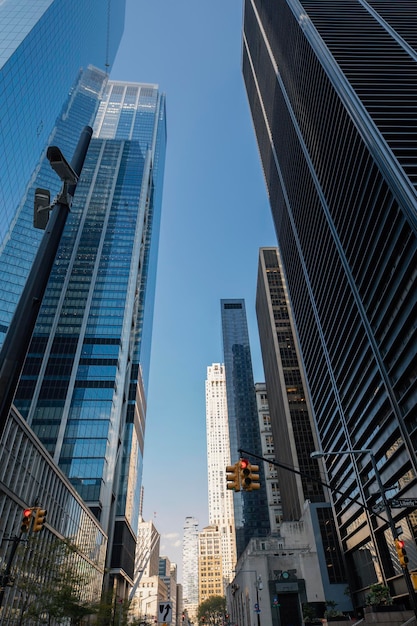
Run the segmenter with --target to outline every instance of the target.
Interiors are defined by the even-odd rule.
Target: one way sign
[[[170,623],[172,620],[172,603],[170,602],[160,602],[159,604],[158,619],[158,623]]]

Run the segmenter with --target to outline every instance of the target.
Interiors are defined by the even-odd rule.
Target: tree
[[[370,606],[393,605],[393,600],[390,594],[389,588],[381,583],[378,582],[371,585],[370,590],[366,597],[366,604]]]
[[[27,622],[39,624],[64,623],[70,622],[73,626],[77,626],[85,616],[95,613],[97,609],[93,602],[88,598],[87,591],[92,578],[82,568],[82,564],[76,548],[70,542],[58,539],[48,544],[39,537],[31,537],[14,569],[15,586],[20,594],[19,605],[19,615],[15,621],[21,626]]]
[[[204,623],[207,624],[217,624],[222,623],[226,610],[226,597],[217,595],[215,596],[211,596],[200,604],[198,608],[197,617],[200,624]]]

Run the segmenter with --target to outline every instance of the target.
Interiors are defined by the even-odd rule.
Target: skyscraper
[[[87,0],[75,3],[64,0],[16,0],[0,3],[0,39],[2,43],[0,54],[0,153],[3,157],[0,178],[0,346],[3,340],[36,252],[42,233],[33,229],[33,183],[36,176],[41,187],[48,187],[52,194],[58,191],[60,182],[50,169],[44,168],[40,181],[39,176],[45,151],[53,135],[56,122],[68,106],[68,98],[79,83],[80,75],[90,64],[106,73],[110,71],[123,32],[125,0]],[[85,93],[87,110],[79,109],[77,122],[73,117],[72,124],[59,137],[61,150],[71,159],[81,129],[91,121],[91,94]]]
[[[275,451],[272,433],[269,407],[266,387],[266,383],[255,383],[255,388],[262,449],[262,456],[270,461],[275,461]],[[270,521],[271,533],[277,535],[283,518],[282,512],[281,495],[279,487],[277,467],[268,461],[264,461],[265,486],[266,490]]]
[[[35,329],[15,403],[43,444],[89,506],[109,535],[111,548],[106,562],[112,576],[127,581],[133,579],[136,536],[139,521],[141,480],[146,408],[146,393],[159,229],[166,135],[165,118],[165,99],[155,85],[127,84],[113,81],[108,83],[97,116],[92,140]]]
[[[231,459],[232,465],[239,460],[239,448],[258,455],[262,452],[251,357],[244,299],[221,299],[221,313],[224,359],[226,380],[227,403]],[[247,492],[242,491],[234,494],[234,510],[236,537],[236,550],[238,559],[251,538],[266,536],[270,531],[269,516],[263,468],[260,464],[261,489],[257,491]]]
[[[208,502],[209,524],[215,527],[220,531],[221,541],[222,567],[224,582],[224,591],[233,578],[236,561],[236,542],[234,522],[233,497],[233,492],[227,490],[225,468],[231,463],[230,456],[230,448],[225,369],[223,365],[217,363],[207,368],[206,391],[206,426],[207,448],[208,486]]]
[[[194,615],[197,609],[198,603],[198,521],[192,517],[186,517],[183,532],[182,570],[183,582],[184,604],[190,615]]]
[[[383,484],[391,497],[417,496],[416,414],[417,328],[415,323],[417,238],[416,185],[417,81],[416,4],[405,0],[390,3],[377,0],[275,0],[245,0],[243,71],[304,364],[319,440],[324,451],[372,450]],[[369,453],[328,456],[326,465],[355,605],[364,605],[365,588],[379,579],[390,580],[392,595],[403,595],[404,585],[388,525],[371,511],[382,501]],[[392,509],[397,526],[401,528],[412,568],[417,567],[416,516],[411,509]],[[362,507],[347,497],[353,497],[367,507]]]
[[[261,347],[266,383],[276,457],[282,463],[301,470],[301,474],[297,474],[278,467],[278,472],[284,520],[299,520],[305,501],[316,502],[325,502],[324,488],[320,483],[320,469],[317,461],[309,456],[318,447],[309,399],[306,390],[303,370],[284,278],[277,248],[261,248],[259,258],[259,263],[256,306]]]
[[[317,459],[311,458],[311,453],[318,448],[311,407],[308,395],[301,357],[280,256],[277,248],[260,248],[259,259],[256,307],[261,348],[268,398],[275,459],[291,469],[296,468],[296,473],[278,466],[278,475],[282,508],[282,522],[302,520],[304,526],[314,538],[314,548],[320,556],[318,568],[314,570],[314,580],[321,578],[327,597],[331,597],[339,604],[344,600],[346,585],[346,574],[334,519],[323,484]],[[311,587],[311,579],[307,585],[307,592]],[[284,537],[287,530],[280,527]]]

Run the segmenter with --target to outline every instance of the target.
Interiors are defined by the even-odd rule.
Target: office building
[[[207,448],[208,488],[208,503],[209,525],[218,528],[221,537],[222,569],[224,580],[224,590],[233,578],[236,561],[236,542],[234,520],[233,497],[233,491],[227,490],[226,483],[226,467],[231,464],[230,455],[230,448],[225,369],[224,365],[217,363],[207,367],[207,377],[205,385],[206,395],[206,426]]]
[[[267,401],[271,438],[266,453],[274,453],[275,460],[279,462],[276,489],[270,489],[275,498],[279,495],[282,508],[280,534],[289,541],[293,540],[290,522],[299,522],[302,529],[303,539],[317,558],[314,568],[302,566],[295,558],[292,567],[285,563],[293,572],[293,582],[297,582],[299,599],[304,595],[301,588],[305,588],[306,598],[310,601],[324,600],[330,597],[341,606],[346,604],[345,592],[347,581],[337,533],[331,508],[328,503],[317,459],[313,459],[310,455],[318,446],[296,333],[282,265],[277,248],[260,248],[256,305],[258,325],[266,383],[262,395],[262,386],[258,387],[261,405]],[[320,594],[317,588],[317,578],[321,583]],[[268,398],[264,397],[268,388]]]
[[[117,579],[121,586],[117,593],[122,598],[133,581],[136,538],[138,528],[146,407],[146,394],[157,255],[166,133],[165,122],[165,99],[156,86],[111,81],[106,86],[94,127],[94,133],[38,319],[15,400],[15,404],[53,458],[94,513],[109,536],[110,546],[106,565],[109,571],[108,583]]]
[[[15,0],[0,3],[0,39],[2,43],[0,54],[0,152],[2,159],[0,178],[0,344],[1,346],[43,233],[33,228],[33,191],[35,186],[48,187],[53,198],[60,187],[60,181],[48,166],[43,166],[46,148],[55,137],[57,120],[61,119],[80,81],[80,74],[91,65],[107,74],[111,69],[124,27],[125,0],[87,0],[75,3],[64,0]],[[77,120],[73,115],[72,121],[56,136],[65,155],[70,159],[83,126],[91,122],[91,104],[100,87],[96,84],[92,86],[93,93],[86,92],[86,110],[79,104]]]
[[[206,526],[199,534],[199,576],[198,580],[199,588],[199,605],[212,596],[224,596],[224,582],[222,568],[222,546],[221,535],[218,529],[214,526]]]
[[[292,318],[292,312],[277,248],[261,248],[259,260],[256,307],[261,348],[266,382],[271,425],[276,458],[282,463],[291,468],[297,468],[301,473],[295,473],[279,467],[278,472],[283,513],[283,520],[299,520],[305,501],[316,502],[325,502],[324,488],[321,483],[320,468],[317,459],[312,459],[310,455],[318,446],[311,409],[307,393],[302,364]]]
[[[169,558],[165,556],[160,556],[159,563],[159,578],[165,583],[167,590],[167,600],[172,604],[172,620],[175,625],[178,612],[177,605],[178,596],[177,591],[177,565],[171,562]]]
[[[135,577],[144,576],[150,577],[158,575],[159,569],[159,561],[160,535],[152,521],[145,522],[141,517],[138,527],[135,570]]]
[[[278,481],[278,476],[277,467],[272,463],[267,461],[275,461],[275,450],[272,432],[267,391],[265,383],[255,383],[255,390],[261,440],[262,456],[266,460],[257,464],[263,463],[270,524],[272,534],[278,534],[281,522],[283,517],[282,513],[281,494]]]
[[[232,464],[236,463],[240,456],[238,450],[242,449],[260,456],[262,452],[257,410],[245,306],[244,299],[221,299],[221,315],[224,361],[225,370],[230,447]],[[263,470],[261,465],[260,470],[261,487],[258,491],[234,493],[234,511],[237,559],[239,558],[250,538],[266,536],[270,531],[269,516]]]
[[[96,603],[100,596],[105,568],[107,537],[98,521],[70,483],[68,479],[56,465],[17,411],[13,407],[1,438],[0,453],[0,556],[2,581],[6,573],[6,566],[10,564],[10,584],[2,588],[1,624],[15,624],[17,615],[20,621],[28,619],[27,612],[28,606],[45,608],[44,597],[37,595],[37,589],[47,588],[56,573],[56,566],[51,564],[51,558],[63,537],[77,548],[72,557],[72,572],[83,581],[82,600],[88,603]],[[23,511],[37,505],[47,511],[46,519],[41,532],[20,533]],[[13,556],[16,539],[20,545]],[[29,528],[33,531],[34,514]]]
[[[259,148],[308,385],[312,409],[321,448],[337,454],[324,458],[355,606],[364,606],[367,587],[378,580],[388,580],[392,596],[408,601],[407,590],[387,523],[372,511],[383,499],[369,453],[348,454],[348,450],[371,450],[388,498],[417,497],[416,414],[417,329],[415,324],[417,235],[416,155],[413,147],[417,130],[417,49],[415,31],[417,4],[404,0],[392,3],[375,0],[296,0],[245,0],[244,17],[243,73]],[[391,509],[406,545],[411,570],[417,567],[416,533],[414,509]]]
[[[134,586],[130,593],[130,598],[132,598],[132,612],[135,617],[146,623],[154,623],[158,618],[158,614],[159,602],[168,601],[167,589],[166,585],[159,576],[159,567],[160,535],[152,521],[147,522],[141,519],[138,530],[135,565],[135,579]]]
[[[198,603],[198,520],[191,516],[185,519],[183,531],[182,566],[183,587],[184,605],[190,615],[195,613]]]

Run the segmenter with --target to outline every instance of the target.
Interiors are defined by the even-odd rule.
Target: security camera
[[[50,146],[47,151],[47,157],[53,170],[56,172],[63,182],[72,185],[77,183],[78,177],[77,175],[71,166],[67,161],[61,151],[57,146]]]
[[[51,208],[50,201],[50,194],[49,190],[40,188],[35,188],[34,209],[34,213],[33,224],[35,228],[45,230],[49,219],[49,213]]]

